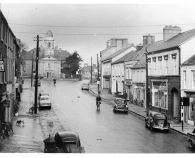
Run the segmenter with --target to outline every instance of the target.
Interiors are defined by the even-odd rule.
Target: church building
[[[57,79],[61,78],[59,77],[63,77],[66,75],[61,73],[61,65],[70,54],[69,52],[60,48],[58,50],[58,46],[54,46],[55,42],[53,38],[53,33],[49,30],[46,35],[45,39],[44,40],[44,46],[40,45],[39,50],[39,71],[38,69],[39,76],[43,77],[47,79],[53,79],[54,77]],[[25,70],[24,74],[28,77],[31,77],[33,70],[35,73],[36,67],[36,48],[34,48],[29,51],[24,53],[24,55],[22,55],[22,59],[25,61],[24,71]],[[32,62],[33,60],[33,64]]]
[[[50,79],[54,78],[58,79],[60,78],[61,70],[61,61],[55,58],[54,55],[54,44],[55,42],[53,38],[53,33],[49,30],[46,35],[46,37],[44,41],[45,43],[45,51],[44,56],[43,58],[39,60],[39,76],[41,76],[45,78]]]

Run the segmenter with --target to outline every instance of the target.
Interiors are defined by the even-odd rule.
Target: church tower
[[[54,56],[54,46],[53,33],[49,30],[46,35],[46,37],[44,41],[45,41],[45,56],[44,54],[45,57],[50,56]]]

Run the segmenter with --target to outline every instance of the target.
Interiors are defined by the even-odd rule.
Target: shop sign
[[[10,101],[8,100],[6,100],[4,104],[3,102],[3,106],[6,107],[10,107]]]
[[[126,85],[132,85],[132,80],[130,79],[126,79],[125,82]]]
[[[4,66],[4,61],[2,60],[0,60],[0,72],[4,72],[5,71]]]

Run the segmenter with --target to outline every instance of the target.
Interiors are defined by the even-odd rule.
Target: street
[[[111,105],[103,101],[100,108],[100,112],[96,110],[96,106],[95,97],[87,91],[81,90],[81,86],[85,81],[85,83],[90,81],[86,80],[82,81],[70,80],[57,80],[56,86],[54,86],[52,81],[41,80],[41,87],[39,87],[39,91],[42,90],[49,92],[52,104],[52,109],[53,113],[57,116],[62,127],[60,125],[56,130],[61,130],[63,129],[77,132],[79,135],[81,140],[81,144],[84,148],[86,153],[194,153],[195,151],[190,148],[185,136],[172,131],[168,133],[157,131],[151,132],[149,129],[145,128],[144,119],[140,117],[130,113],[126,114],[118,113],[113,113],[113,109]],[[50,110],[41,110],[40,113],[42,115],[48,115],[52,122],[52,116],[49,116],[48,113],[52,114]],[[53,132],[57,131],[50,131]]]

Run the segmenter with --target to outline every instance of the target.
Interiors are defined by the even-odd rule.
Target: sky
[[[51,1],[43,1],[13,1],[7,1],[1,2],[1,10],[6,18],[10,27],[17,38],[26,43],[28,47],[28,50],[32,49],[36,47],[36,43],[33,38],[39,35],[44,40],[48,30],[51,30],[53,34],[56,46],[71,53],[77,51],[83,59],[83,62],[90,64],[92,56],[93,63],[97,63],[97,55],[106,48],[106,43],[109,39],[114,37],[121,38],[127,38],[129,43],[133,43],[135,45],[142,43],[144,35],[150,34],[155,36],[155,41],[163,40],[163,28],[167,25],[175,25],[181,28],[182,32],[193,29],[195,28],[195,3],[186,3],[177,1],[162,3],[158,3],[151,1],[147,3],[136,1],[128,3],[132,1],[122,1],[118,0],[114,1],[93,1],[96,3],[92,3],[88,1]],[[44,45],[44,41],[40,41],[40,45]]]

